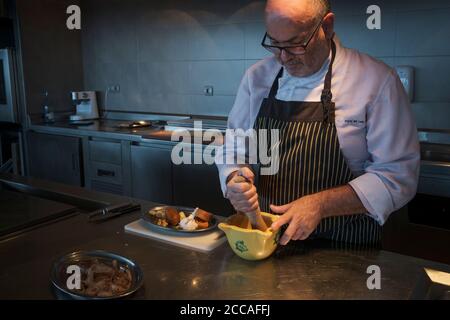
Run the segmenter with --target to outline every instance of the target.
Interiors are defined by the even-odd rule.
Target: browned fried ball
[[[169,207],[166,210],[166,219],[169,225],[174,226],[178,225],[178,224],[180,221],[180,216],[178,212],[175,208]]]

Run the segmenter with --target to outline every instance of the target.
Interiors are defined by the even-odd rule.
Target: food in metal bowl
[[[82,294],[93,297],[110,297],[120,295],[129,290],[132,284],[132,276],[130,270],[125,266],[120,266],[117,260],[113,260],[111,264],[109,264],[105,261],[101,261],[98,259],[95,258],[87,260],[81,261],[79,265],[81,269],[81,289],[72,289],[75,291]]]

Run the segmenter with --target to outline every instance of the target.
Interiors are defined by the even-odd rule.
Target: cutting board
[[[160,241],[184,248],[193,249],[202,252],[210,252],[228,240],[222,230],[217,229],[213,231],[184,236],[185,235],[174,235],[167,233],[162,233],[151,230],[145,221],[140,219],[128,224],[124,227],[126,232],[132,234]]]

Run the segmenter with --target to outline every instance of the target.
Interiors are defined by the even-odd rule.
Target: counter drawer
[[[117,184],[122,184],[122,167],[117,165],[106,163],[90,161],[91,169],[91,179],[94,180]]]
[[[121,142],[102,141],[92,140],[89,143],[89,148],[90,160],[98,162],[110,163],[119,165],[122,164],[122,157]]]

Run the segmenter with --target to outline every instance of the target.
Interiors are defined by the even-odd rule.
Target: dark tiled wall
[[[108,1],[91,0],[82,2],[82,8],[85,19],[82,26],[83,50],[86,88],[104,91],[108,86],[119,84],[122,90],[108,95],[107,108],[117,110],[175,113],[186,114],[227,115],[233,102],[241,78],[246,68],[250,63],[264,55],[258,44],[264,32],[262,24],[263,1],[219,0],[205,1]],[[205,85],[214,86],[214,96],[204,96],[203,91]]]
[[[394,67],[400,65],[409,65],[415,67],[415,94],[412,106],[416,116],[418,128],[450,128],[450,44],[448,40],[450,33],[450,0],[429,0],[425,1],[417,0],[408,1],[404,0],[379,0],[375,1],[365,0],[354,1],[342,0],[334,0],[337,18],[336,25],[337,31],[344,45],[361,50],[374,56]],[[382,11],[382,29],[371,31],[364,27],[366,19],[365,8],[371,4],[378,4]]]
[[[81,51],[81,32],[68,30],[66,26],[66,8],[73,4],[79,4],[79,0],[17,0],[16,5],[17,14],[19,21],[22,50],[23,72],[25,84],[25,95],[28,114],[37,115],[42,113],[44,100],[43,91],[49,92],[48,102],[52,111],[65,111],[73,109],[70,98],[70,91],[83,89],[83,71]]]
[[[109,93],[107,109],[134,111],[200,114],[211,115],[227,115],[232,105],[241,78],[246,68],[268,54],[258,45],[264,32],[263,13],[265,1],[237,0],[148,1],[142,0],[82,0],[82,41],[85,88],[103,91],[109,86],[119,84],[122,90],[118,93]],[[419,127],[450,127],[450,91],[447,83],[450,73],[450,43],[445,40],[450,32],[450,2],[446,0],[411,1],[397,0],[365,1],[336,0],[332,2],[336,17],[336,32],[345,46],[356,48],[381,59],[391,66],[410,65],[416,67],[415,110]],[[368,30],[366,26],[366,8],[372,4],[378,4],[382,11],[382,30]],[[203,90],[205,85],[214,85],[214,96],[204,96]]]

